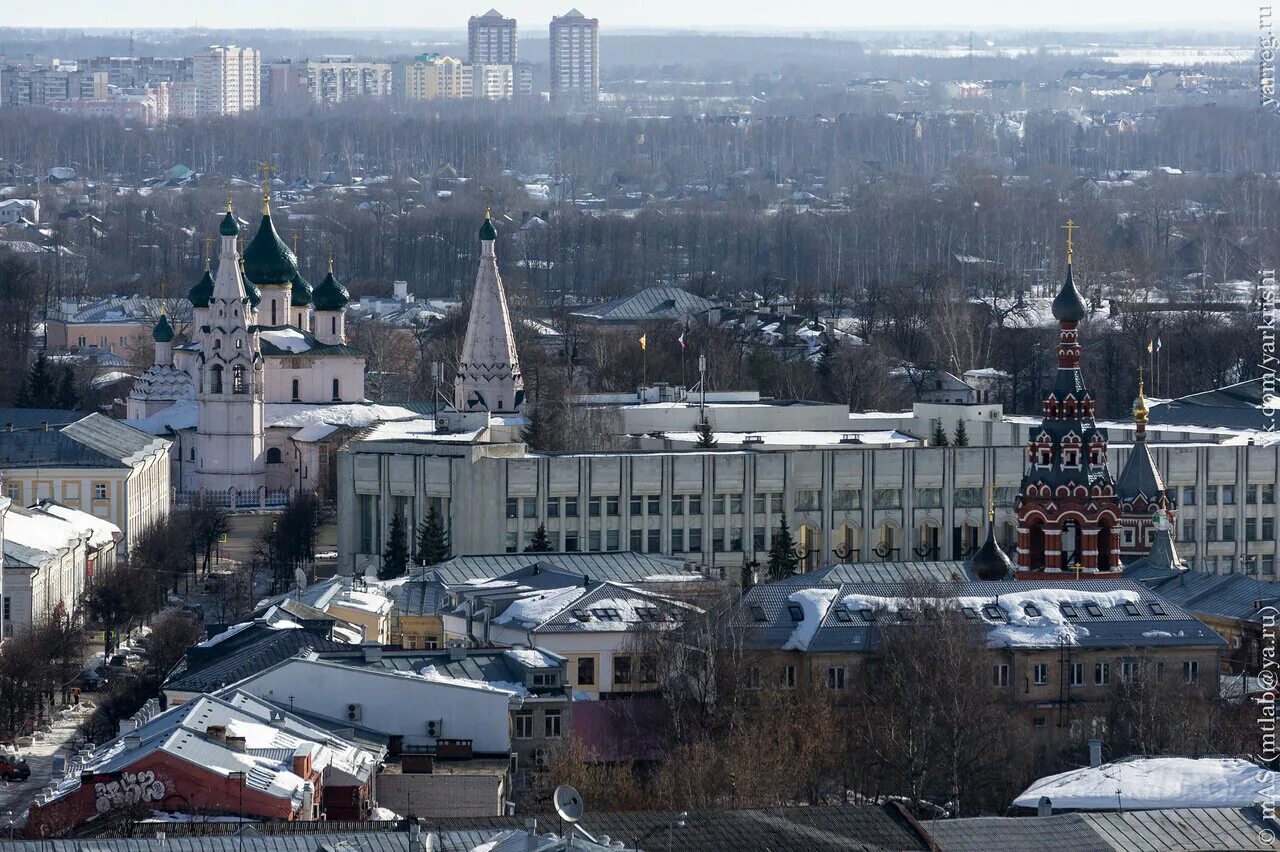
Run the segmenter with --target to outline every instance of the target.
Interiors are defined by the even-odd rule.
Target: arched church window
[[[220,350],[222,345],[221,339],[215,339],[213,342],[213,350]]]
[[[292,400],[296,401],[300,400],[300,381],[296,378],[292,380]]]
[[[277,303],[273,298],[271,302],[270,323],[273,326],[277,325]]]
[[[331,317],[331,334],[336,336],[336,332],[337,318],[335,317]]]
[[[282,462],[281,450],[277,447],[272,447],[267,449],[266,458],[266,462],[269,464],[278,464]]]
[[[233,389],[233,393],[240,394],[246,393],[247,389],[245,379],[245,371],[243,365],[237,365],[232,369]]]
[[[209,387],[210,393],[219,394],[223,393],[222,386],[222,378],[223,370],[222,366],[214,364],[210,369],[209,374]]]
[[[340,386],[339,378],[334,378],[332,381],[332,397],[333,401],[341,401]]]

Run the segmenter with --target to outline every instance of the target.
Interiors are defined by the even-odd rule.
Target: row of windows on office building
[[[665,498],[659,494],[636,494],[627,498],[627,514],[632,517],[661,516],[665,502],[669,516],[703,515],[703,494],[672,494]],[[711,515],[742,515],[749,498],[754,515],[782,515],[785,510],[783,492],[747,494],[739,493],[715,493],[710,500]],[[617,495],[587,497],[586,513],[588,517],[618,517],[622,514],[623,498]],[[545,518],[579,518],[581,509],[579,496],[546,497]],[[506,518],[538,518],[539,499],[534,497],[507,497],[506,502]],[[858,511],[863,508],[862,491],[855,489],[834,489],[830,505],[833,511]],[[822,491],[817,489],[796,490],[790,509],[796,512],[822,511]],[[967,487],[953,490],[953,507],[958,508],[981,508],[985,506],[985,492],[981,487]],[[902,488],[873,489],[871,507],[878,510],[902,509]],[[912,505],[919,509],[940,509],[943,505],[943,493],[941,488],[914,488],[912,492]],[[995,506],[1012,507],[1017,489],[1012,487],[995,488]]]

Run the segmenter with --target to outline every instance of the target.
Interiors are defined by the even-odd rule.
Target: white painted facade
[[[3,589],[4,633],[6,637],[25,631],[40,619],[51,614],[60,607],[66,613],[74,612],[86,586],[89,531],[53,517],[32,512],[10,505],[5,515],[3,531],[4,571]]]

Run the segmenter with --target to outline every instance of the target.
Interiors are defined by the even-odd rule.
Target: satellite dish
[[[302,568],[299,567],[295,569],[295,581],[299,589],[305,588],[307,584],[306,574]]]
[[[575,788],[569,785],[559,785],[554,792],[553,801],[556,812],[564,822],[572,824],[577,823],[583,815],[583,804],[581,796]]]

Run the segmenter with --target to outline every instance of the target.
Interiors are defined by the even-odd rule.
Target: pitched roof
[[[1172,570],[1168,567],[1137,561],[1124,569],[1125,579],[1138,583],[1168,601],[1189,612],[1240,620],[1260,622],[1262,608],[1280,603],[1280,585],[1240,574],[1211,574],[1196,570]]]
[[[1218,647],[1226,643],[1204,624],[1137,583],[1122,580],[1046,581],[981,581],[924,585],[914,583],[830,585],[819,580],[809,584],[794,582],[772,583],[753,587],[742,600],[749,641],[758,648],[815,652],[842,651],[866,652],[878,649],[885,627],[920,617],[915,608],[945,601],[962,608],[966,619],[986,631],[987,647],[1033,648],[1056,647],[1063,643],[1094,648],[1169,646]]]
[[[1053,849],[1059,852],[1190,852],[1207,849],[1259,850],[1273,848],[1263,838],[1262,831],[1270,827],[1253,808],[1184,808],[1113,813],[1072,813],[1033,818],[987,817],[929,821],[921,824],[943,852],[987,852],[992,849]]]
[[[498,578],[537,563],[547,568],[565,573],[607,581],[631,583],[660,582],[674,582],[679,578],[695,581],[704,579],[701,574],[685,570],[683,560],[673,558],[626,551],[612,552],[520,553],[480,554],[455,557],[423,571],[423,575],[433,574],[449,587],[473,580]]]
[[[83,467],[129,467],[147,456],[168,446],[169,442],[97,413],[69,412],[42,412],[55,417],[35,426],[0,432],[0,467],[17,468],[44,466]],[[12,417],[7,410],[0,410],[0,420],[30,422],[28,417]],[[49,423],[49,429],[43,428],[45,422]],[[65,425],[55,426],[59,421]]]
[[[1149,411],[1149,422],[1154,425],[1178,425],[1267,431],[1273,420],[1263,412],[1264,381],[1260,378],[1177,398],[1166,402],[1152,402]]]
[[[166,691],[203,693],[211,692],[244,679],[282,661],[308,650],[341,650],[349,645],[328,639],[323,631],[314,629],[274,629],[263,623],[254,623],[217,643],[193,646],[168,675],[162,687]]]
[[[714,303],[700,296],[675,287],[650,287],[602,304],[578,309],[571,315],[592,319],[602,323],[635,323],[658,320],[681,320],[691,315],[700,313],[714,306]]]
[[[1151,502],[1159,502],[1159,497],[1165,493],[1165,485],[1146,440],[1135,443],[1116,482],[1116,489],[1122,500],[1130,501],[1142,496]]]

